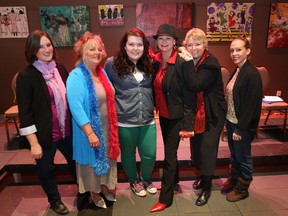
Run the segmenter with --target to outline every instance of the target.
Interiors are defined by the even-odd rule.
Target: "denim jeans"
[[[246,130],[242,130],[241,133],[241,140],[238,141],[232,140],[232,136],[235,129],[235,124],[232,123],[228,121],[226,121],[228,143],[231,155],[230,158],[232,167],[238,170],[240,175],[243,179],[247,180],[252,178],[253,170],[253,164],[251,152],[251,143],[253,138],[251,134]]]
[[[47,149],[42,149],[43,153],[42,159],[36,160],[37,170],[37,172],[39,179],[41,185],[47,196],[50,203],[54,203],[60,200],[61,200],[60,194],[59,194],[54,174],[55,168],[54,159],[56,152],[57,148],[62,153],[66,160],[71,170],[74,177],[76,176],[75,162],[73,161],[72,146],[72,141],[71,136],[68,136],[63,139],[57,141],[53,143],[52,144],[51,148]]]

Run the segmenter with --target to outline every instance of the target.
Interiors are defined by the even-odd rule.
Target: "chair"
[[[226,68],[222,66],[221,69],[222,78],[224,89],[224,93],[226,89],[226,86],[231,75],[227,68]]]
[[[269,95],[269,86],[271,82],[271,80],[270,75],[268,71],[265,67],[258,66],[255,68],[257,68],[261,76],[262,82],[263,97],[265,95]]]
[[[270,103],[263,103],[262,101],[262,111],[263,113],[267,113],[267,115],[264,122],[264,125],[266,125],[270,115],[272,111],[278,111],[284,113],[284,117],[282,129],[284,134],[286,130],[287,118],[288,105],[287,103],[283,101],[284,102],[277,102],[269,104]],[[257,67],[257,68],[261,76],[263,89],[263,94],[265,95],[269,94],[269,87],[271,80],[269,73],[269,71],[264,67],[259,67],[261,66]],[[256,137],[258,137],[258,134],[259,126],[258,126],[256,134]]]
[[[226,86],[231,75],[227,68],[226,68],[222,66],[221,65],[221,70],[222,78],[224,89],[224,93],[225,95],[226,87]],[[224,141],[224,134],[226,130],[225,125],[221,133],[221,140]]]
[[[11,84],[14,96],[13,104],[14,104],[13,106],[7,109],[4,113],[4,119],[6,131],[8,145],[9,144],[11,143],[9,129],[9,125],[8,125],[10,120],[13,120],[15,127],[17,131],[18,136],[19,134],[19,130],[17,121],[18,117],[18,106],[16,100],[16,81],[18,74],[19,73],[16,73],[13,78]]]

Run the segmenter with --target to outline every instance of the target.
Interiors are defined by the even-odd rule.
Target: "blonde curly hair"
[[[74,45],[74,49],[73,47],[75,53],[76,61],[75,65],[77,66],[83,59],[83,51],[85,46],[89,40],[93,40],[101,47],[102,51],[101,56],[102,54],[102,58],[106,57],[107,55],[104,44],[100,36],[101,35],[97,35],[91,32],[85,32],[76,42]]]

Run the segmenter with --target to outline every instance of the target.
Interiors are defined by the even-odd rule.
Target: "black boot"
[[[202,191],[200,195],[198,197],[195,203],[197,206],[201,206],[205,205],[208,201],[211,195],[212,180],[213,176],[212,175],[206,176],[208,175],[202,175],[201,185],[202,187]]]
[[[83,194],[79,193],[78,192],[76,200],[77,206],[77,210],[80,211],[86,208],[89,204],[90,191],[84,193]]]
[[[199,176],[199,178],[198,176],[192,186],[194,190],[198,190],[202,188],[201,182],[202,180],[202,176]]]

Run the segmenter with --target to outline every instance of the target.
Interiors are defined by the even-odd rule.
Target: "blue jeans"
[[[246,180],[251,179],[253,174],[253,164],[251,152],[251,144],[253,137],[250,132],[246,130],[242,130],[241,139],[242,140],[238,141],[232,140],[232,136],[235,129],[235,124],[232,123],[226,120],[226,124],[228,143],[231,154],[230,158],[232,167],[237,170],[239,171],[239,176]]]
[[[42,149],[43,153],[42,159],[36,160],[37,170],[37,172],[39,179],[41,185],[47,196],[50,203],[54,203],[60,200],[61,200],[60,194],[59,194],[54,174],[55,168],[54,159],[56,152],[57,148],[62,153],[65,158],[74,177],[76,176],[75,162],[73,161],[72,146],[72,141],[71,136],[68,136],[63,139],[57,141],[53,143],[52,144],[51,148],[47,149]]]

